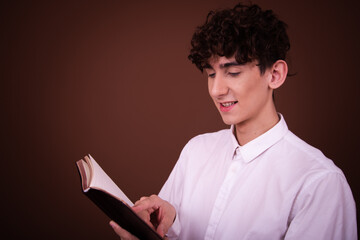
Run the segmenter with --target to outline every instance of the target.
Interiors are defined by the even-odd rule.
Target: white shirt
[[[200,135],[190,140],[181,153],[180,157],[167,181],[158,196],[170,202],[177,209],[177,217],[168,234],[171,239],[222,239],[226,240],[237,239],[267,240],[271,239],[338,240],[357,239],[355,202],[345,177],[342,172],[331,160],[327,158],[318,150],[304,142],[288,130],[285,121],[282,116],[280,121],[271,129],[262,135],[243,146],[239,145],[233,133],[233,127],[217,132]]]

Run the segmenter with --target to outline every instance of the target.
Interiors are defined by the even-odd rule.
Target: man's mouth
[[[220,103],[220,111],[223,112],[227,112],[231,111],[231,110],[238,101],[234,101],[232,102],[226,102]]]
[[[225,107],[229,107],[237,103],[239,101],[236,101],[232,102],[220,103],[221,106]]]

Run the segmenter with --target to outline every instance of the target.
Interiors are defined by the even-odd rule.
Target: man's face
[[[269,111],[273,110],[272,89],[268,86],[272,76],[269,70],[266,70],[264,74],[260,74],[260,70],[255,61],[240,65],[236,62],[235,58],[215,57],[209,60],[209,67],[204,69],[208,75],[208,90],[216,106],[220,113],[225,124],[248,125],[261,124],[268,117]]]

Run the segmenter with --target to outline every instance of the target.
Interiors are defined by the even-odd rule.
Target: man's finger
[[[110,225],[118,236],[121,238],[119,239],[126,240],[137,240],[139,239],[128,232],[124,229],[119,226],[118,224],[113,221],[110,221]]]
[[[158,209],[162,202],[162,200],[156,196],[154,195],[153,195],[149,197],[143,197],[138,201],[135,204],[132,208],[135,212],[139,212],[145,210],[147,210],[151,213],[156,210]],[[149,211],[151,208],[153,211]]]
[[[172,217],[172,215],[167,214],[163,214],[162,212],[163,210],[161,209],[158,216],[160,218],[162,218],[158,220],[159,224],[157,228],[157,231],[159,235],[164,236],[166,234],[173,223],[174,221],[174,217]],[[176,213],[174,213],[175,215],[176,217]],[[172,210],[167,210],[170,211]],[[175,211],[174,209],[173,211]]]

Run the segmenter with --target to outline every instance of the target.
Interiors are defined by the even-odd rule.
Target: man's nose
[[[211,96],[217,98],[226,95],[228,92],[228,87],[225,80],[222,76],[217,76],[214,78],[209,80],[209,91]]]

